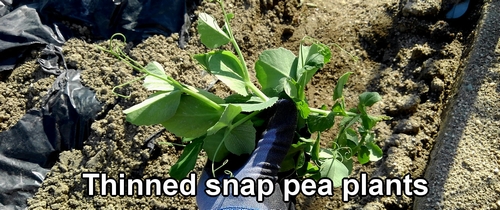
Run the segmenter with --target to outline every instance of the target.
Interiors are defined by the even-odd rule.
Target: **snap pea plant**
[[[154,91],[146,100],[125,110],[126,120],[136,125],[148,125],[161,124],[170,132],[180,137],[186,145],[177,163],[171,167],[170,173],[172,177],[180,179],[186,176],[194,167],[199,153],[203,149],[211,160],[215,162],[229,161],[225,158],[231,153],[236,155],[249,154],[255,149],[256,127],[260,122],[257,115],[263,110],[272,106],[280,99],[286,98],[294,101],[298,111],[298,122],[297,131],[307,129],[309,134],[316,134],[314,138],[305,137],[296,132],[297,142],[292,145],[282,165],[282,171],[293,171],[301,178],[315,178],[328,177],[332,179],[335,187],[339,187],[342,179],[351,173],[354,155],[361,164],[380,159],[383,151],[374,143],[375,136],[371,128],[386,117],[369,115],[367,109],[382,98],[375,92],[367,92],[360,94],[358,107],[346,110],[343,89],[351,72],[343,74],[334,88],[333,101],[334,107],[313,108],[308,106],[305,90],[306,86],[316,72],[331,60],[331,52],[329,47],[311,38],[304,38],[300,44],[298,56],[284,48],[271,49],[263,51],[254,65],[257,79],[261,89],[252,83],[244,57],[229,24],[234,15],[225,11],[223,3],[218,1],[223,13],[225,23],[221,28],[213,17],[205,13],[199,13],[198,26],[201,42],[212,51],[192,56],[206,71],[214,75],[235,93],[223,99],[207,91],[181,83],[165,73],[162,66],[154,61],[142,66],[121,50],[122,46],[114,44],[112,36],[109,47],[103,50],[114,55],[145,75],[114,88],[120,88],[133,82],[144,79],[143,85],[147,90]],[[341,117],[339,131],[331,148],[320,148],[321,133],[333,127],[335,117]],[[219,49],[228,43],[232,44],[235,52]],[[212,164],[212,173],[216,170]]]

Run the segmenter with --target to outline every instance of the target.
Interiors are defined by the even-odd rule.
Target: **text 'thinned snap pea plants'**
[[[382,156],[382,150],[374,143],[375,135],[371,130],[378,122],[388,117],[382,116],[374,116],[367,113],[367,109],[382,98],[375,92],[366,92],[359,95],[358,107],[346,110],[343,89],[351,72],[342,75],[334,88],[333,107],[312,108],[308,105],[305,93],[306,86],[316,72],[331,60],[331,52],[328,46],[310,38],[304,38],[300,44],[298,56],[284,48],[266,50],[262,52],[254,66],[260,89],[252,83],[244,57],[235,39],[229,23],[234,15],[225,12],[222,2],[218,1],[223,11],[225,23],[221,28],[212,16],[204,13],[199,14],[198,26],[201,42],[213,51],[192,56],[206,71],[214,75],[235,93],[223,99],[207,91],[181,83],[165,73],[163,66],[153,61],[143,67],[124,53],[119,45],[114,44],[112,36],[109,49],[101,49],[114,55],[145,75],[114,88],[119,88],[144,78],[144,86],[147,90],[154,91],[146,100],[125,110],[126,120],[136,125],[148,125],[161,124],[170,132],[180,137],[186,145],[177,163],[171,167],[169,174],[176,179],[184,178],[194,167],[199,153],[203,148],[211,161],[223,162],[230,153],[237,155],[250,154],[255,148],[256,131],[255,127],[258,123],[257,115],[263,110],[272,106],[280,99],[284,98],[294,100],[298,111],[298,120],[297,131],[307,128],[308,132],[315,135],[313,139],[301,136],[296,132],[298,141],[292,145],[281,167],[281,171],[294,171],[300,178],[315,178],[328,177],[333,180],[335,187],[340,187],[342,179],[351,174],[354,155],[361,164],[379,160]],[[321,132],[333,127],[335,117],[340,117],[339,130],[331,148],[320,148]],[[232,44],[236,53],[218,48],[229,43]],[[216,170],[212,164],[212,173]]]

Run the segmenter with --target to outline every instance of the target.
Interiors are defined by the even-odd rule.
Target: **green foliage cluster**
[[[211,160],[217,162],[225,161],[229,153],[239,155],[251,153],[255,147],[257,116],[259,112],[272,106],[280,99],[285,98],[295,101],[298,112],[298,122],[297,131],[306,128],[311,133],[317,133],[317,138],[312,139],[303,137],[297,132],[298,142],[293,144],[282,165],[282,171],[295,170],[298,176],[315,178],[328,177],[332,179],[336,187],[340,186],[341,180],[352,172],[353,156],[357,156],[358,161],[362,164],[380,159],[383,151],[374,143],[375,136],[371,129],[384,118],[368,114],[366,109],[381,99],[377,92],[365,92],[359,96],[359,103],[357,107],[346,110],[343,91],[351,72],[344,74],[335,86],[333,98],[335,105],[330,108],[324,106],[320,109],[308,107],[305,91],[306,86],[316,72],[331,60],[331,52],[328,46],[307,37],[301,43],[298,56],[284,48],[271,49],[263,51],[254,66],[258,82],[262,88],[257,88],[251,81],[245,60],[235,39],[229,23],[233,15],[225,12],[222,2],[218,1],[223,11],[225,25],[221,28],[212,16],[204,13],[199,14],[198,30],[202,44],[213,51],[192,56],[206,71],[214,75],[235,93],[223,99],[207,91],[180,83],[166,73],[160,64],[153,61],[144,67],[129,57],[111,41],[110,48],[104,50],[112,54],[144,74],[132,82],[144,79],[144,87],[151,91],[155,91],[148,99],[124,111],[127,121],[137,125],[148,125],[161,124],[170,132],[182,138],[187,145],[177,163],[171,167],[170,175],[179,179],[185,177],[194,167],[199,152],[203,149]],[[341,118],[339,132],[331,148],[320,148],[321,132],[333,127],[336,116]],[[229,43],[232,44],[236,53],[218,48]],[[129,83],[114,87],[120,88]]]

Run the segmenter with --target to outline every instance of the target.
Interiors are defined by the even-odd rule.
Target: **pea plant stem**
[[[223,111],[225,109],[222,106],[209,99],[203,95],[200,94],[196,92],[182,84],[177,81],[169,76],[166,78],[158,76],[159,75],[149,74],[163,80],[169,83],[175,87],[199,100],[200,100],[213,108],[219,111]]]
[[[121,97],[128,98],[131,96],[129,95],[123,95],[116,92],[114,91],[117,89],[121,88],[137,81],[140,80],[144,79],[147,75],[143,75],[143,76],[137,78],[130,81],[126,83],[121,84],[114,87],[113,86],[112,92],[117,95]]]
[[[247,121],[254,117],[255,116],[261,112],[259,111],[254,111],[243,118],[239,120],[233,124],[231,125],[230,129],[235,128]]]
[[[213,159],[216,157],[219,150],[227,136],[227,132],[228,133],[234,128],[235,128],[249,120],[261,112],[259,111],[255,111],[253,112],[239,120],[233,124],[228,126],[228,131],[227,131],[225,136],[224,137],[218,145],[215,152]],[[212,173],[215,178],[215,171],[219,169],[215,169],[214,165],[215,165],[213,161],[211,166],[212,168]],[[228,162],[224,162],[223,165],[227,163]],[[226,161],[228,161],[227,158]]]
[[[225,26],[231,42],[234,48],[243,67],[243,78],[245,82],[246,87],[249,89],[256,95],[260,98],[265,101],[269,100],[269,98],[258,88],[251,82],[249,75],[248,66],[247,68],[246,62],[239,46],[235,39],[230,25],[229,18],[226,12],[222,0],[217,1],[221,7],[223,14],[225,22]]]
[[[139,80],[147,76],[152,76],[162,80],[172,85],[176,88],[194,97],[215,109],[222,112],[225,108],[209,99],[203,95],[196,92],[196,89],[187,87],[169,76],[165,77],[159,75],[153,74],[144,67],[135,61],[125,54],[120,50],[107,49],[101,48],[101,50],[105,51],[113,55],[129,66],[138,71],[142,73],[146,74],[146,76],[142,76],[138,78],[126,83],[118,86],[113,89],[118,88]],[[117,94],[121,96],[123,95]]]
[[[310,111],[316,113],[321,114],[326,116],[330,114],[331,112],[331,111],[319,109],[317,108],[313,108],[309,107]]]

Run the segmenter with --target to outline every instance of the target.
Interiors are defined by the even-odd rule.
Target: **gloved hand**
[[[269,179],[273,181],[274,185],[274,193],[267,197],[265,197],[263,202],[257,202],[256,197],[250,196],[233,196],[231,192],[227,197],[221,195],[213,197],[205,193],[206,186],[205,184],[207,179],[212,178],[211,163],[207,163],[198,184],[196,200],[199,208],[203,210],[208,209],[290,209],[289,205],[283,201],[283,195],[277,182],[280,165],[291,146],[297,122],[297,112],[294,102],[287,100],[280,100],[274,105],[270,114],[271,115],[266,129],[263,134],[262,139],[259,140],[255,149],[246,163],[242,163],[242,167],[232,172],[233,176],[238,180],[245,178],[258,179]],[[229,178],[229,175],[222,173],[218,173],[217,178],[222,182],[222,178]],[[293,204],[290,208],[294,209]]]

